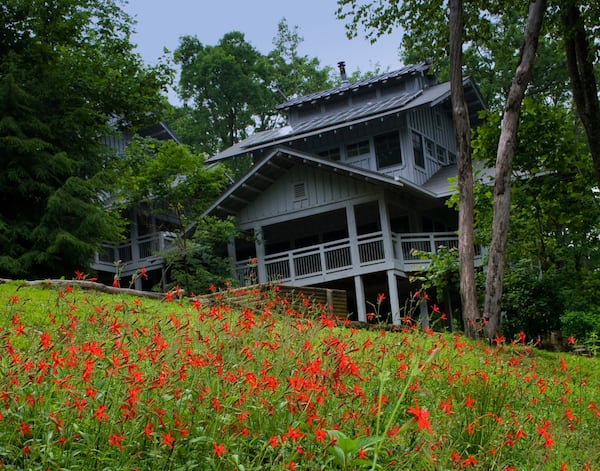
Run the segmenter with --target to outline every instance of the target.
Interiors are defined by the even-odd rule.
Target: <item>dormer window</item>
[[[402,164],[402,157],[401,153],[399,132],[396,131],[380,135],[374,137],[374,145],[378,168],[388,167]]]

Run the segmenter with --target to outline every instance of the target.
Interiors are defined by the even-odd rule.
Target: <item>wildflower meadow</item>
[[[421,329],[409,319],[396,328],[373,325],[363,328],[331,317],[327,309],[300,295],[284,297],[275,286],[269,290],[225,289],[209,298],[187,298],[173,292],[161,300],[83,290],[76,284],[45,284],[34,287],[17,282],[0,283],[0,470],[354,470],[358,469],[429,470],[600,470],[600,371],[597,358],[538,350],[523,336],[513,340],[499,338],[495,346],[469,340],[457,334]]]

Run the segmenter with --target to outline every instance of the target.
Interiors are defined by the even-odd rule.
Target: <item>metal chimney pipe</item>
[[[347,77],[345,67],[345,62],[343,61],[341,61],[337,63],[340,73],[340,75],[342,82],[347,82]]]

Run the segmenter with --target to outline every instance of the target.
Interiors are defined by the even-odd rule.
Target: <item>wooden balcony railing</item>
[[[161,253],[165,251],[172,244],[176,237],[174,233],[170,232],[157,232],[134,239],[129,239],[117,244],[103,244],[102,249],[96,256],[96,260],[92,267],[97,270],[112,272],[116,272],[116,265],[118,261],[123,268],[123,274],[136,271],[152,262],[155,262],[161,258]]]
[[[241,282],[274,281],[295,282],[316,277],[323,276],[329,279],[351,276],[353,271],[357,272],[366,271],[370,265],[376,270],[378,265],[389,264],[392,257],[395,269],[406,271],[416,271],[428,263],[414,254],[414,250],[435,254],[440,246],[451,247],[458,247],[458,236],[452,232],[436,233],[390,234],[393,247],[393,257],[386,256],[384,248],[384,235],[380,232],[358,236],[355,249],[357,260],[353,260],[353,251],[352,242],[348,238],[326,243],[269,255],[263,261],[267,280],[258,280],[258,268],[244,261],[237,262],[235,266],[235,275]],[[475,254],[481,254],[478,247]]]

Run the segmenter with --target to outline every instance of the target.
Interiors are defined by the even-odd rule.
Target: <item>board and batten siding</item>
[[[364,182],[334,174],[315,167],[309,167],[297,165],[283,175],[262,194],[244,208],[237,216],[238,225],[242,226],[259,221],[283,216],[303,212],[309,212],[313,208],[318,212],[317,208],[366,195],[373,193],[373,186]]]

